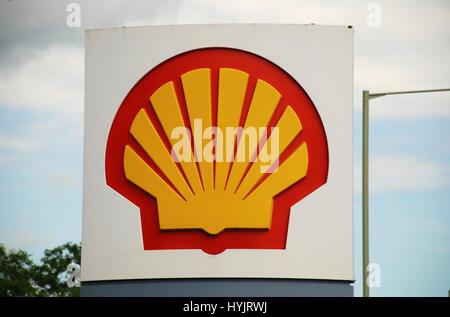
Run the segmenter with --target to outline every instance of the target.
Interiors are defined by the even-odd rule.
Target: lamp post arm
[[[439,92],[450,91],[450,88],[445,88],[447,89],[437,89],[421,90],[401,91],[393,92],[373,93],[369,93],[369,99],[372,99],[388,95],[410,94],[418,93],[422,93]]]

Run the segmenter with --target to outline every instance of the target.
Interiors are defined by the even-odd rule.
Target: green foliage
[[[35,267],[34,279],[40,289],[38,295],[43,296],[79,296],[79,288],[75,287],[71,288],[68,287],[65,280],[65,272],[67,267],[71,262],[80,263],[81,257],[81,249],[80,245],[72,243],[65,243],[65,244],[49,250],[50,249],[45,250],[44,255],[41,260],[41,264]]]
[[[33,264],[28,253],[20,250],[18,251],[12,250],[8,252],[4,246],[5,245],[0,244],[0,296],[31,296],[35,295],[35,290],[32,276]]]
[[[79,287],[69,288],[66,283],[66,268],[71,262],[80,263],[81,257],[81,245],[72,243],[66,243],[52,249],[45,250],[44,254],[39,264],[34,264],[30,257],[26,252],[19,250],[7,250],[4,246],[0,244],[0,296],[79,296]]]

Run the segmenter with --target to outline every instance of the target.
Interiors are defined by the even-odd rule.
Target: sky
[[[8,247],[27,250],[37,261],[44,250],[67,242],[81,240],[83,144],[84,44],[84,29],[146,25],[207,23],[285,23],[341,25],[353,25],[355,29],[354,142],[354,201],[355,295],[361,295],[361,93],[363,89],[375,92],[415,89],[450,88],[450,4],[449,0],[345,1],[258,0],[196,1],[134,1],[0,0],[0,241]],[[373,296],[447,296],[450,282],[450,93],[389,96],[370,101],[370,259],[381,268],[381,286],[370,289]],[[81,27],[70,27],[66,24],[68,3],[78,3],[81,10]]]

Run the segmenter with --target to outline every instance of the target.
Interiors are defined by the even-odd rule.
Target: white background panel
[[[192,25],[188,26],[157,26],[86,31],[85,132],[82,255],[82,281],[148,278],[215,277],[266,277],[353,280],[352,177],[353,30],[346,27],[299,25]],[[325,127],[329,149],[329,173],[327,183],[291,208],[291,212],[286,250],[228,250],[218,255],[209,255],[200,250],[143,250],[139,208],[106,185],[104,160],[107,138],[114,117],[122,101],[137,81],[156,65],[173,56],[192,49],[215,46],[243,49],[260,55],[277,64],[295,78],[310,96],[318,111]]]

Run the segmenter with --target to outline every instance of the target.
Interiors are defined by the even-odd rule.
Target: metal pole
[[[368,273],[369,257],[369,173],[368,168],[369,146],[369,100],[380,97],[390,95],[408,94],[417,93],[443,92],[450,91],[450,87],[444,89],[435,89],[421,90],[401,91],[374,93],[370,94],[367,90],[363,90],[363,98],[362,102],[363,106],[363,137],[362,144],[363,150],[362,157],[363,155],[362,174],[362,195],[363,209],[362,218],[363,252],[363,297],[370,297],[368,279],[369,271]],[[449,295],[450,297],[450,290]]]
[[[442,89],[435,89],[421,90],[401,91],[389,92],[379,93],[375,93],[369,94],[369,99],[380,97],[388,95],[410,94],[419,93],[441,92],[443,92],[450,91],[450,89],[446,88]]]
[[[368,272],[367,270],[369,262],[369,216],[368,205],[369,193],[368,189],[369,185],[368,165],[369,145],[369,91],[365,90],[363,92],[363,135],[362,146],[363,150],[362,157],[363,155],[362,170],[362,190],[363,208],[362,219],[363,263],[363,297],[369,297]]]

